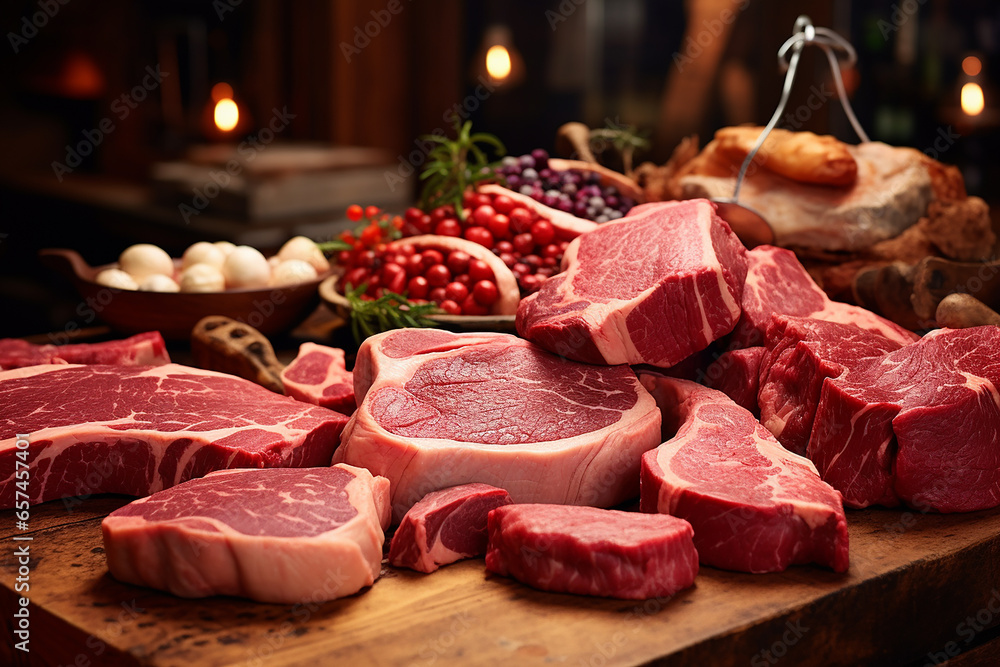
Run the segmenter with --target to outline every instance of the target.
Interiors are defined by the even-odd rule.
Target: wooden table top
[[[9,631],[0,652],[0,664],[89,665],[412,665],[493,664],[590,666],[656,664],[682,665],[869,664],[936,664],[949,656],[997,659],[995,642],[984,649],[1000,620],[1000,509],[955,516],[872,509],[848,512],[851,547],[851,570],[841,575],[814,566],[797,566],[781,574],[753,575],[703,568],[694,586],[670,599],[635,602],[545,593],[485,572],[482,559],[467,560],[427,575],[387,567],[371,589],[349,598],[319,604],[282,606],[229,598],[184,600],[156,591],[119,583],[108,575],[101,540],[100,519],[129,500],[119,496],[99,496],[68,506],[59,500],[31,508],[30,532],[18,533],[12,511],[0,512],[0,578],[0,616]],[[19,593],[13,591],[17,570],[14,535],[30,535],[30,654],[14,650],[11,630]]]

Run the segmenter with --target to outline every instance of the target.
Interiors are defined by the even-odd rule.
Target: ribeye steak
[[[821,480],[811,461],[785,450],[751,414],[722,393],[685,380],[643,375],[642,382],[653,394],[664,413],[666,428],[679,424],[675,434],[661,446],[643,455],[640,506],[643,512],[661,512],[688,520],[694,529],[694,543],[702,564],[726,569],[756,573],[783,571],[790,565],[814,562],[841,572],[849,567],[847,524],[840,494]]]
[[[903,344],[907,344],[917,339],[917,335],[890,321],[860,307],[831,300],[813,280],[792,251],[771,246],[759,246],[747,252],[747,271],[742,300],[742,317],[733,332],[730,343],[734,347],[749,347],[763,344],[766,329],[773,315],[804,317],[852,325],[874,332]]]
[[[111,513],[102,523],[107,562],[112,575],[123,582],[164,590],[185,598],[230,594],[264,602],[288,604],[325,601],[352,594],[373,583],[380,573],[384,532],[389,518],[388,481],[357,467],[339,465],[319,468],[217,471],[133,502]]]
[[[903,502],[921,511],[958,512],[993,508],[1000,502],[1000,326],[984,326],[958,330],[938,329],[919,341],[890,353],[864,371],[825,381],[807,452],[825,479],[844,494],[845,503],[854,507]]]
[[[170,363],[164,340],[159,332],[155,331],[133,335],[129,338],[98,343],[82,343],[57,346],[51,344],[35,345],[19,339],[0,339],[0,369],[11,369],[44,364],[105,364],[143,366],[154,366]]]
[[[692,543],[692,528],[687,522],[671,516],[582,507],[536,504],[515,504],[493,510],[488,517],[489,542],[486,557],[487,570],[513,578],[541,590],[626,599],[643,599],[669,596],[692,585],[698,572],[698,555]]]
[[[564,272],[545,281],[539,291],[522,300],[517,313],[516,328],[522,336],[561,356],[596,364],[645,363],[663,367],[672,366],[732,330],[740,315],[740,298],[746,270],[745,248],[707,200],[640,205],[624,219],[604,224],[571,242],[563,259]]]
[[[0,480],[0,508],[14,507],[16,485],[15,464],[20,433],[28,435],[27,457],[30,468],[30,502],[37,503],[62,497],[111,492],[143,496],[215,470],[229,468],[328,466],[347,418],[338,413],[280,396],[246,380],[220,373],[171,364],[157,367],[44,365],[0,372],[0,467],[5,472]]]
[[[344,353],[342,349],[306,342],[301,345],[297,357],[281,372],[281,378],[286,394],[298,400],[322,406],[350,416],[356,408],[352,373],[346,370]]]
[[[659,443],[659,411],[628,366],[593,366],[562,359],[516,337],[504,334],[454,334],[435,330],[403,329],[368,338],[360,347],[355,368],[355,391],[360,404],[347,426],[333,461],[366,467],[390,480],[395,522],[428,492],[475,481],[507,489],[514,501],[611,506],[636,495],[640,454]]]
[[[473,483],[432,492],[415,504],[404,516],[391,541],[388,559],[392,565],[429,573],[458,560],[485,555],[487,543],[487,516],[491,510],[512,502],[506,490],[479,483]]]

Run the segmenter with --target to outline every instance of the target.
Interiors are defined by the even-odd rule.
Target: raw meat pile
[[[16,484],[17,433],[30,434],[27,461],[30,468],[29,500],[32,504],[70,496],[115,493],[143,496],[222,468],[298,467],[328,465],[347,419],[341,414],[278,395],[248,381],[225,374],[170,364],[156,367],[96,365],[43,365],[0,372],[0,469],[6,471],[0,482],[0,508],[14,508]]]
[[[320,468],[218,471],[135,501],[111,513],[101,524],[109,568],[113,576],[124,582],[166,590],[181,597],[194,598],[216,595],[236,595],[260,601],[286,604],[318,602],[349,595],[371,585],[380,573],[385,528],[389,525],[388,482],[360,468],[338,465]]]
[[[0,339],[0,370],[12,369],[44,364],[106,364],[140,366],[156,366],[171,363],[162,335],[155,331],[135,335],[127,339],[95,343],[70,344],[61,346],[51,345],[35,345],[19,339]]]
[[[455,334],[434,330],[401,329],[369,338],[360,347],[353,375],[359,406],[347,426],[333,461],[362,466],[390,480],[395,522],[428,492],[475,481],[507,489],[515,503],[538,502],[610,507],[637,495],[640,455],[660,443],[660,416],[654,402],[628,366],[592,366],[562,359],[514,336],[503,334]]]
[[[281,372],[281,378],[286,394],[298,400],[328,408],[347,415],[352,414],[356,407],[353,374],[346,370],[344,350],[307,342],[301,345],[297,357]]]

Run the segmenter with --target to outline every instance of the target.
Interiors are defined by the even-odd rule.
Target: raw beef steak
[[[811,461],[786,451],[753,416],[722,393],[688,381],[643,375],[642,382],[653,394],[664,413],[664,423],[679,424],[675,435],[642,458],[640,509],[646,512],[660,512],[686,519],[694,529],[694,542],[702,564],[732,570],[756,573],[783,571],[790,565],[815,562],[841,572],[847,570],[849,561],[847,525],[840,494],[821,480]]]
[[[985,326],[966,329],[934,331],[913,344],[892,352],[864,371],[825,381],[807,453],[827,481],[842,492],[847,505],[854,507],[896,503],[898,499],[919,511],[958,512],[993,508],[1000,502],[1000,326]]]
[[[761,346],[726,351],[706,368],[704,384],[725,394],[735,402],[755,415],[759,415],[760,409],[758,403],[759,377],[762,361],[765,355],[765,348]]]
[[[288,604],[324,601],[350,595],[373,583],[380,573],[384,532],[389,518],[388,481],[361,468],[341,465],[325,468],[228,470],[213,472],[133,502],[111,513],[101,524],[110,574],[122,582],[164,590],[186,599],[228,594],[264,602]]]
[[[515,324],[520,335],[561,356],[596,364],[645,363],[663,367],[672,366],[732,330],[740,316],[740,297],[746,271],[745,249],[729,227],[715,212],[714,205],[704,200],[643,205],[624,219],[600,225],[596,230],[579,237],[569,244],[563,259],[564,272],[545,281],[539,291],[521,300]]]
[[[170,363],[164,340],[158,330],[132,336],[126,339],[109,341],[98,343],[85,343],[62,345],[35,345],[19,339],[0,339],[0,369],[11,369],[44,364],[107,364],[141,366],[155,366]]]
[[[489,542],[486,557],[486,570],[515,579],[540,590],[626,599],[643,599],[669,596],[693,584],[699,568],[698,555],[692,542],[692,527],[686,521],[662,514],[644,514],[586,507],[537,504],[515,505],[498,508],[490,512],[488,522]]]
[[[766,350],[760,365],[758,401],[761,421],[788,450],[805,456],[825,378],[840,377],[878,362],[888,353],[901,348],[900,343],[880,335],[851,325],[807,318],[775,317],[768,328],[766,336]]]
[[[759,246],[747,252],[747,271],[742,300],[743,313],[730,342],[731,347],[749,347],[763,344],[766,329],[773,315],[783,315],[817,319],[853,325],[876,333],[905,345],[917,339],[917,335],[896,324],[860,307],[831,300],[813,280],[792,251],[771,246]]]
[[[360,347],[355,368],[355,389],[360,405],[347,426],[333,461],[362,466],[391,480],[394,522],[429,492],[475,481],[506,489],[514,501],[612,506],[636,495],[640,454],[659,443],[659,411],[628,366],[596,367],[562,359],[514,336],[503,334],[457,334],[428,329],[403,329],[368,338]]]
[[[356,407],[352,373],[346,370],[344,350],[306,342],[301,345],[297,357],[281,372],[281,379],[287,394],[298,400],[329,408],[347,415],[352,414]]]
[[[491,510],[512,502],[506,490],[484,484],[473,483],[432,492],[417,503],[407,512],[392,538],[389,553],[389,564],[429,573],[440,567],[462,559],[485,555],[487,542],[487,516]]]
[[[28,461],[30,468],[30,500],[33,504],[62,497],[109,493],[144,496],[214,470],[231,468],[328,466],[347,418],[338,413],[281,396],[243,379],[215,372],[172,364],[156,367],[45,365],[0,372],[0,470],[6,471],[0,481],[0,509],[15,506],[15,463],[18,434],[29,434]]]

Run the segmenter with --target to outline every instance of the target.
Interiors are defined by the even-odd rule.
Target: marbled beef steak
[[[356,407],[352,373],[346,370],[345,354],[342,349],[306,342],[301,345],[297,357],[281,372],[281,378],[286,394],[298,400],[328,408],[347,415],[352,414]]]
[[[402,329],[371,337],[360,347],[355,368],[355,389],[360,405],[346,428],[334,461],[362,466],[391,480],[394,521],[429,492],[475,481],[506,489],[514,501],[611,506],[637,495],[639,459],[643,452],[659,444],[660,412],[628,366],[593,366],[559,358],[518,337],[504,334],[454,334],[436,330]]]
[[[162,335],[157,331],[135,334],[129,338],[96,343],[79,343],[56,346],[51,344],[36,345],[20,339],[0,339],[0,369],[11,369],[43,364],[102,364],[155,366],[171,363]]]
[[[825,380],[807,451],[825,480],[843,493],[845,504],[854,507],[903,502],[921,511],[958,512],[991,508],[1000,504],[1000,329],[996,325],[954,330],[940,329],[925,335],[920,341],[893,351],[863,371]]]
[[[746,270],[745,249],[726,223],[716,215],[714,205],[704,200],[641,205],[619,221],[604,224],[570,242],[562,262],[565,271],[545,281],[539,291],[521,300],[516,321],[518,334],[557,354],[580,361],[599,364],[644,363],[668,368],[731,331],[741,315],[740,301]]]
[[[487,516],[491,510],[512,502],[507,491],[481,483],[472,483],[432,492],[419,501],[407,512],[393,536],[388,557],[392,565],[429,573],[456,561],[485,554],[487,541]]]
[[[821,480],[811,461],[785,450],[751,413],[718,391],[685,380],[643,375],[642,382],[650,390],[662,409],[667,432],[676,431],[669,440],[643,456],[640,507],[644,512],[660,512],[686,519],[694,528],[694,541],[701,563],[726,569],[756,573],[782,571],[790,565],[815,562],[841,572],[849,567],[847,524],[840,494]]]
[[[341,465],[329,467],[293,469],[246,469],[217,471],[133,502],[111,513],[102,523],[107,562],[112,575],[123,582],[165,590],[181,597],[194,598],[215,595],[234,595],[272,603],[320,602],[352,594],[373,583],[380,573],[384,532],[389,520],[388,481],[357,467]]]
[[[348,418],[338,413],[283,397],[239,377],[172,364],[157,367],[44,365],[0,372],[0,495],[0,509],[15,506],[17,434],[28,434],[27,462],[30,467],[29,499],[33,504],[67,496],[113,493],[143,496],[222,468],[299,467],[328,465]]]
[[[687,521],[663,514],[646,514],[594,508],[538,504],[514,504],[494,509],[488,516],[489,541],[486,557],[486,570],[514,578],[540,590],[626,599],[643,599],[669,596],[693,584],[698,572],[698,555],[692,542],[692,527]]]

